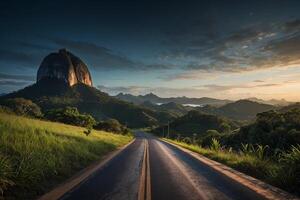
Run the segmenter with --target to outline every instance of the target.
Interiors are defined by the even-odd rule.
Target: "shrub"
[[[7,107],[2,109],[7,110],[5,111],[9,110],[13,112],[18,115],[35,117],[38,118],[42,117],[42,113],[40,107],[31,101],[23,98],[15,98],[11,99],[8,99],[4,100],[1,102],[2,106]]]
[[[287,152],[282,154],[282,156],[279,162],[283,165],[280,174],[279,172],[282,183],[280,184],[287,186],[292,187],[288,189],[295,192],[299,192],[300,186],[300,146],[299,144],[295,146],[292,146],[291,150]]]
[[[114,119],[108,119],[110,120],[102,121],[99,122],[93,127],[98,130],[102,130],[110,132],[112,132],[120,134],[128,134],[130,132],[128,128],[120,123],[119,122],[118,120]]]
[[[88,114],[80,114],[77,108],[73,107],[68,107],[59,109],[54,109],[48,110],[45,114],[45,118],[50,120],[78,126],[86,127],[89,128],[93,127],[96,123],[95,119],[90,115]]]
[[[212,141],[211,144],[210,149],[214,151],[219,151],[221,149],[221,145],[219,141],[217,139],[213,138],[212,137]]]

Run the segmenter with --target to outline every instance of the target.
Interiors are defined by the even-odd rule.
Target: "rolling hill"
[[[238,120],[250,120],[255,119],[257,113],[259,113],[271,110],[276,109],[276,107],[268,104],[264,104],[248,100],[238,100],[238,101],[226,104],[226,105],[219,107],[208,106],[200,107],[196,108],[197,110],[205,113],[218,115],[226,117],[231,119]]]
[[[97,119],[102,119],[113,118],[118,120],[122,123],[134,128],[151,126],[160,124],[173,119],[173,118],[168,112],[155,111],[135,105],[131,103],[125,102],[110,96],[109,95],[94,88],[80,83],[70,86],[59,80],[51,78],[52,79],[44,79],[32,85],[18,91],[2,96],[0,99],[3,99],[21,97],[32,100],[44,110],[69,106],[73,106],[78,108],[80,112],[88,113]]]
[[[145,95],[141,95],[135,96],[130,94],[126,94],[120,93],[119,94],[115,96],[115,97],[119,99],[137,104],[140,104],[146,101],[148,101],[154,104],[170,103],[171,102],[184,105],[185,104],[205,105],[223,105],[232,101],[227,100],[223,100],[205,97],[199,98],[190,98],[183,96],[185,97],[177,97],[163,98],[151,93]]]
[[[236,128],[236,125],[231,121],[225,118],[214,115],[202,113],[194,110],[189,112],[185,115],[181,117],[177,118],[169,124],[170,137],[173,138],[178,136],[178,134],[185,137],[187,136],[191,137],[194,134],[196,134],[198,138],[200,136],[204,136],[207,130],[216,130],[222,133],[224,124],[226,124],[231,128]],[[166,123],[165,125],[160,127],[156,128],[153,132],[161,136],[164,131],[166,137],[168,126]]]

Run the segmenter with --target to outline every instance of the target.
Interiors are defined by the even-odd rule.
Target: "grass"
[[[227,149],[223,148],[219,145],[217,140],[213,141],[210,148],[204,148],[198,145],[190,144],[184,142],[163,138],[165,140],[178,145],[182,147],[224,164],[244,173],[257,178],[270,184],[281,188],[294,194],[299,195],[300,187],[300,145],[296,146],[292,146],[291,150],[287,152],[283,152],[277,159],[271,159],[264,155],[265,147],[258,145],[257,148],[251,147],[244,145],[244,149],[238,152],[234,152],[231,148]]]
[[[54,186],[70,177],[94,161],[99,160],[104,155],[127,143],[132,140],[132,136],[117,135],[115,134],[93,130],[91,134],[87,137],[84,133],[86,129],[79,127],[27,118],[8,114],[0,113],[0,198],[15,199],[32,199],[44,193]]]

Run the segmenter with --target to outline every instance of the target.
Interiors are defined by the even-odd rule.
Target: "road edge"
[[[210,159],[200,154],[187,149],[180,146],[171,142],[167,141],[163,139],[158,139],[169,144],[181,150],[195,158],[199,161],[205,164],[214,170],[238,183],[239,183],[255,192],[265,198],[271,200],[280,200],[284,199],[289,200],[300,200],[297,197],[281,189],[276,187],[257,179],[236,170],[230,167],[213,160]]]
[[[81,183],[101,168],[116,156],[124,150],[136,140],[136,138],[135,138],[127,144],[114,150],[115,151],[110,152],[102,157],[101,160],[97,161],[94,163],[83,169],[70,178],[68,179],[64,182],[60,184],[55,188],[49,192],[36,199],[41,200],[52,200],[61,198],[64,194],[71,190],[75,187]]]

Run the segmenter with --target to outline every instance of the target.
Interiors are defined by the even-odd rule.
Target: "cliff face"
[[[92,79],[89,71],[87,66],[82,60],[71,53],[64,49],[60,49],[58,53],[52,53],[45,57],[40,66],[37,73],[37,82],[41,80],[46,78],[63,80],[65,82],[70,86],[72,86],[78,83],[82,83],[89,86],[92,86]]]

